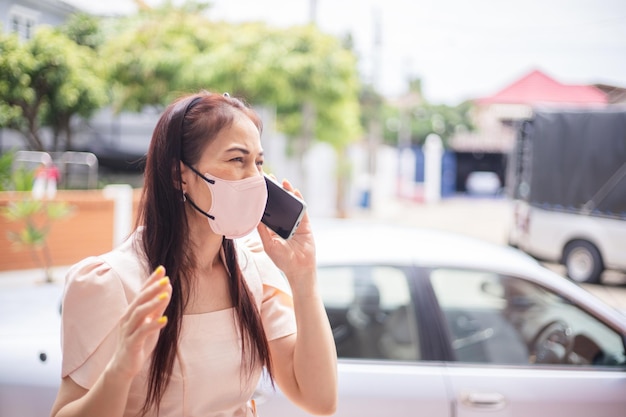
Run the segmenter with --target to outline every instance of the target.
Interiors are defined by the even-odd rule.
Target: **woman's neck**
[[[190,233],[189,239],[190,243],[190,250],[192,251],[195,262],[195,266],[196,272],[206,273],[211,271],[215,265],[221,263],[221,259],[220,255],[223,237],[214,233],[205,219],[203,222],[196,222],[189,227]]]

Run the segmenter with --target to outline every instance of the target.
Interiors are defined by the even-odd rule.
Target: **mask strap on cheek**
[[[187,193],[182,193],[186,201],[189,201],[193,208],[207,217],[212,220],[215,220],[215,217],[201,209],[190,197]],[[192,166],[184,161],[180,161],[185,165],[193,171],[197,175],[208,183],[211,184],[215,184],[215,180],[210,179],[203,175],[197,170]]]
[[[210,219],[215,221],[215,217],[208,213],[204,211],[191,199],[187,193],[184,193],[185,199],[191,204],[193,208]]]
[[[215,180],[210,179],[206,177],[206,176],[202,174],[196,169],[192,166],[184,161],[180,161],[189,168],[197,175],[205,181],[212,185],[213,184],[215,184]]]

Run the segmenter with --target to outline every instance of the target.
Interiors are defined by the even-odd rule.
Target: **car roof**
[[[362,264],[367,263],[387,263],[403,265],[440,266],[471,268],[480,267],[504,272],[534,269],[537,265],[537,261],[525,254],[512,248],[456,233],[439,230],[398,225],[384,222],[355,219],[324,219],[312,219],[312,224],[316,245],[318,264],[323,265],[342,263]]]

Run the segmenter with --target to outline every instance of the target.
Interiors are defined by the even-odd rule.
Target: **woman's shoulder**
[[[106,253],[85,258],[73,265],[68,271],[66,277],[66,291],[76,291],[96,294],[100,292],[105,294],[114,287],[121,287],[129,298],[141,288],[143,282],[147,277],[146,273],[147,269],[146,263],[137,245],[139,241],[135,233],[119,246]]]
[[[127,308],[141,288],[143,280],[147,278],[143,272],[142,259],[137,250],[135,235],[108,253],[86,258],[73,265],[67,273],[62,308],[62,339],[63,355],[62,376],[71,375],[85,387],[91,386],[109,359],[111,344],[106,344]],[[91,365],[76,373],[87,362],[97,365]]]
[[[249,239],[239,242],[236,246],[239,265],[244,274],[249,273],[256,273],[262,277],[269,275],[281,274],[280,270],[275,265],[271,260],[265,251],[261,242],[254,239]]]
[[[285,276],[266,253],[261,242],[248,240],[239,245],[239,250],[242,255],[239,259],[244,276],[249,286],[253,288],[260,312],[265,332],[268,340],[273,340],[296,332],[296,326],[291,289]]]
[[[249,284],[251,278],[258,278],[263,286],[267,286],[272,287],[288,294],[291,294],[290,288],[285,276],[266,253],[261,242],[255,239],[248,239],[238,243],[237,247],[238,253],[238,258],[241,269]]]

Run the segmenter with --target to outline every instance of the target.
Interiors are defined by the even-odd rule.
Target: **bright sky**
[[[394,96],[406,92],[406,78],[420,76],[427,101],[457,105],[461,100],[491,95],[533,69],[539,69],[563,83],[570,84],[604,83],[626,88],[626,0],[334,0],[214,0],[209,17],[234,21],[261,20],[274,25],[287,26],[309,22],[313,4],[316,22],[323,31],[338,35],[352,33],[360,60],[360,69],[365,79],[374,83],[383,94]],[[87,0],[64,0],[69,3],[84,5],[86,10],[109,13],[127,13],[135,9],[133,0],[109,0],[102,2]],[[374,35],[377,22],[380,29],[380,48],[374,46]],[[160,0],[145,0],[149,4],[157,4]]]

